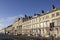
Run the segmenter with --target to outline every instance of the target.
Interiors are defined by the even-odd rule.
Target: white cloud
[[[10,17],[4,18],[0,18],[0,29],[4,28],[14,22],[15,19],[19,17],[22,17],[24,15],[19,15],[17,16]]]

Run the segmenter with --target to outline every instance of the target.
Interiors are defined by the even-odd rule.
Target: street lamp
[[[54,22],[50,23],[50,31],[53,31],[54,26]],[[54,40],[54,36],[52,35],[51,34],[52,40]]]

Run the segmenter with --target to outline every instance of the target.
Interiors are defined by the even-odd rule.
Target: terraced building
[[[53,6],[52,4],[52,10],[47,12],[46,14],[43,9],[42,12],[40,14],[36,14],[36,12],[33,17],[31,16],[24,15],[26,16],[24,17],[23,17],[16,19],[14,23],[12,25],[13,30],[12,28],[12,34],[16,35],[19,34],[31,36],[29,35],[38,36],[48,37],[52,35],[53,36],[59,37],[60,35],[60,8],[55,8],[54,4]]]

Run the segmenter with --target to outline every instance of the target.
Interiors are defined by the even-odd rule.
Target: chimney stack
[[[20,19],[21,18],[18,18],[18,22]]]
[[[43,13],[44,13],[44,10],[40,11]]]
[[[33,18],[31,17],[33,16],[29,16],[29,19]]]
[[[34,13],[34,17],[35,16],[38,14]]]
[[[56,9],[54,5],[52,5],[52,10],[55,10]]]
[[[43,14],[45,13],[43,9],[41,12],[41,15],[45,15]]]
[[[27,17],[26,13],[25,15],[25,19]]]

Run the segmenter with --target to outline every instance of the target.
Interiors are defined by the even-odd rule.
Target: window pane
[[[47,27],[51,26],[50,25],[48,21],[47,23]]]
[[[60,26],[60,19],[58,19],[57,22],[58,26]]]
[[[37,24],[37,27],[39,27],[39,24]]]
[[[39,22],[39,18],[37,18],[37,22]]]
[[[44,33],[46,33],[46,29],[44,29]]]
[[[41,29],[41,36],[43,33],[43,29]]]
[[[54,26],[57,26],[57,20],[53,20],[54,24]]]
[[[40,34],[41,32],[42,31],[38,29],[38,33]]]
[[[46,22],[44,22],[44,27],[46,27]]]
[[[48,17],[50,16],[46,16],[46,19],[50,18]]]
[[[52,14],[52,17],[55,17],[55,14]]]
[[[37,28],[36,24],[35,23],[35,28]]]
[[[41,23],[40,22],[39,27],[41,27]]]
[[[56,12],[56,16],[59,16],[60,15],[59,11],[57,14]]]
[[[43,19],[44,21],[44,16]]]
[[[41,27],[43,27],[43,23],[41,23]]]
[[[41,21],[41,18],[39,18],[39,21]]]

